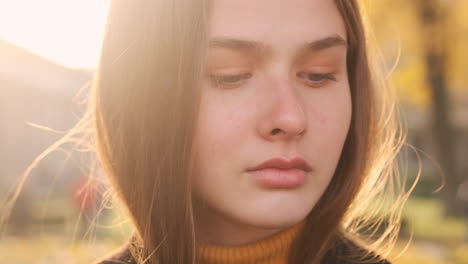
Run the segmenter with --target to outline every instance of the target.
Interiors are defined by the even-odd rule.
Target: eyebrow
[[[224,48],[259,54],[259,53],[272,52],[272,47],[266,44],[259,42],[250,40],[246,40],[231,38],[223,37],[219,37],[213,39],[209,41],[209,48]],[[328,37],[327,37],[310,42],[305,44],[300,47],[299,51],[305,52],[306,51],[313,52],[317,52],[326,49],[338,46],[342,46],[346,48],[348,45],[345,39],[338,35],[333,35]]]

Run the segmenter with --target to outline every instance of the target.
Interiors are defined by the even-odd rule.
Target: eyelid
[[[252,71],[250,67],[239,67],[227,66],[225,67],[214,67],[208,70],[208,72],[212,75],[230,75],[241,74]]]
[[[299,78],[304,79],[307,84],[308,85],[314,87],[321,87],[326,85],[329,81],[333,81],[337,82],[338,81],[336,78],[336,73],[334,72],[321,73],[319,72],[307,72],[301,71],[303,72],[299,72],[296,74]],[[320,77],[321,79],[320,81],[316,81],[310,80],[307,78],[312,75],[314,75]]]
[[[232,77],[230,78],[234,77],[245,78],[249,78],[253,75],[249,72],[246,72],[242,73],[226,74],[210,74],[211,77],[227,78]]]
[[[212,72],[217,71],[224,71],[222,70],[231,71],[244,71],[250,69],[253,65],[252,58],[239,54],[233,51],[217,51],[207,56],[205,64],[206,69],[208,69]]]
[[[235,87],[239,86],[243,83],[253,75],[251,72],[242,72],[244,73],[224,74],[211,74],[208,76],[210,81],[211,81],[214,86]],[[230,78],[235,78],[234,82],[231,82],[225,80]]]

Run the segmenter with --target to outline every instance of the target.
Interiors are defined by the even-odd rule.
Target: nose
[[[304,135],[307,130],[307,117],[303,102],[294,87],[290,81],[283,81],[280,85],[277,81],[275,87],[269,86],[270,95],[263,99],[268,101],[266,110],[258,123],[257,129],[260,135],[269,141],[288,140],[292,140],[297,139]]]

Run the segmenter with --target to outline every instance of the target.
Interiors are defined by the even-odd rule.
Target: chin
[[[314,207],[316,203],[315,197],[311,197],[298,192],[290,193],[282,192],[284,193],[274,193],[267,195],[263,194],[254,198],[248,205],[238,209],[241,216],[243,214],[245,219],[250,219],[250,221],[266,223],[272,225],[282,225],[280,226],[290,225],[304,220]]]
[[[251,215],[243,217],[245,221],[254,226],[268,228],[285,228],[300,222],[304,220],[307,216],[310,211],[310,208],[294,208],[290,206],[285,205],[283,206],[278,206],[270,210],[258,210]]]

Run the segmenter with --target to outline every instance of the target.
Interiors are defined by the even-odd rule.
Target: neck
[[[235,264],[263,263],[278,264],[287,263],[287,259],[290,248],[293,241],[305,225],[305,220],[286,228],[269,236],[246,244],[238,245],[224,245],[207,243],[199,240],[197,243],[197,255],[200,263],[205,264],[222,264],[226,263]]]

